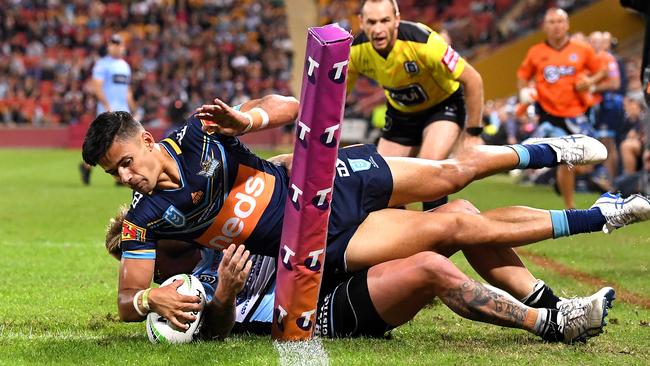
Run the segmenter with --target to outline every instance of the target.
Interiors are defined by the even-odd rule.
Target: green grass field
[[[0,364],[136,364],[140,365],[213,364],[279,364],[278,354],[270,337],[234,337],[225,342],[207,342],[178,346],[153,345],[148,342],[143,323],[129,324],[119,322],[116,309],[117,262],[106,254],[103,245],[104,226],[119,204],[130,201],[130,190],[114,185],[110,177],[97,169],[93,173],[91,187],[81,186],[77,168],[80,158],[79,151],[45,150],[0,150],[0,180],[3,190],[0,201]],[[526,332],[481,324],[462,319],[437,302],[421,312],[413,321],[394,331],[391,340],[362,339],[322,340],[331,364],[352,365],[385,364],[452,364],[533,365],[650,364],[650,309],[617,301],[610,314],[611,323],[604,334],[585,345],[545,344]],[[527,252],[548,256],[563,264],[619,285],[619,290],[630,291],[647,299],[650,295],[650,224],[640,224],[616,232],[609,236],[599,233],[541,243],[526,248]],[[476,183],[457,196],[471,200],[482,210],[507,205],[521,204],[545,208],[559,208],[562,202],[546,187],[523,187],[514,185],[505,174]],[[532,272],[544,280],[563,296],[584,295],[598,290],[593,286],[559,275],[551,269],[531,265]],[[578,204],[588,208],[596,195],[579,195]],[[454,257],[459,266],[476,277],[462,258]]]

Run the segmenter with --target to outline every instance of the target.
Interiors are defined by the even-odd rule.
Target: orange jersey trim
[[[240,164],[235,182],[221,209],[211,225],[196,241],[205,246],[217,249],[223,249],[232,243],[240,244],[245,242],[254,230],[271,199],[274,189],[275,179],[273,175]]]

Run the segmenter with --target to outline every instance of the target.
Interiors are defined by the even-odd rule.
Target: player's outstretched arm
[[[228,105],[219,99],[215,99],[211,105],[204,105],[196,109],[196,116],[204,122],[206,131],[225,135],[234,136],[243,134],[254,131],[277,127],[293,122],[297,118],[299,107],[299,103],[295,98],[291,97],[276,95],[269,95],[262,98],[249,101],[243,104],[239,110]]]
[[[205,321],[203,334],[208,338],[223,340],[230,334],[235,322],[235,313],[236,307],[235,302],[237,294],[242,290],[252,267],[252,263],[249,259],[250,252],[246,250],[244,245],[236,246],[232,243],[228,248],[223,251],[223,257],[219,265],[218,272],[218,281],[213,300],[207,304],[204,311]]]

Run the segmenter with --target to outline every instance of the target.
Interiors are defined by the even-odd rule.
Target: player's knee
[[[478,242],[477,240],[480,234],[481,241],[486,241],[486,236],[490,234],[489,232],[478,231],[482,227],[484,227],[484,217],[475,213],[469,214],[465,212],[459,212],[448,216],[447,220],[449,221],[446,226],[454,229],[449,231],[445,238],[444,244],[447,246],[458,247],[462,248],[463,246],[473,244]]]
[[[424,289],[430,289],[432,290],[439,287],[447,281],[449,273],[449,265],[453,266],[449,259],[435,252],[421,252],[412,257],[415,263],[414,270],[417,271],[417,276],[422,284]]]
[[[449,190],[453,192],[457,192],[463,189],[470,183],[476,179],[477,173],[477,169],[476,169],[470,165],[462,164],[450,164],[444,167],[447,171],[445,176],[449,177],[446,181],[450,186]]]

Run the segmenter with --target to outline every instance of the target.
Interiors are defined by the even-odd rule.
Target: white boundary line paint
[[[316,338],[308,341],[288,341],[282,342],[274,341],[275,348],[277,349],[279,356],[279,364],[282,366],[329,366],[329,360],[327,352],[323,347],[320,339]]]

